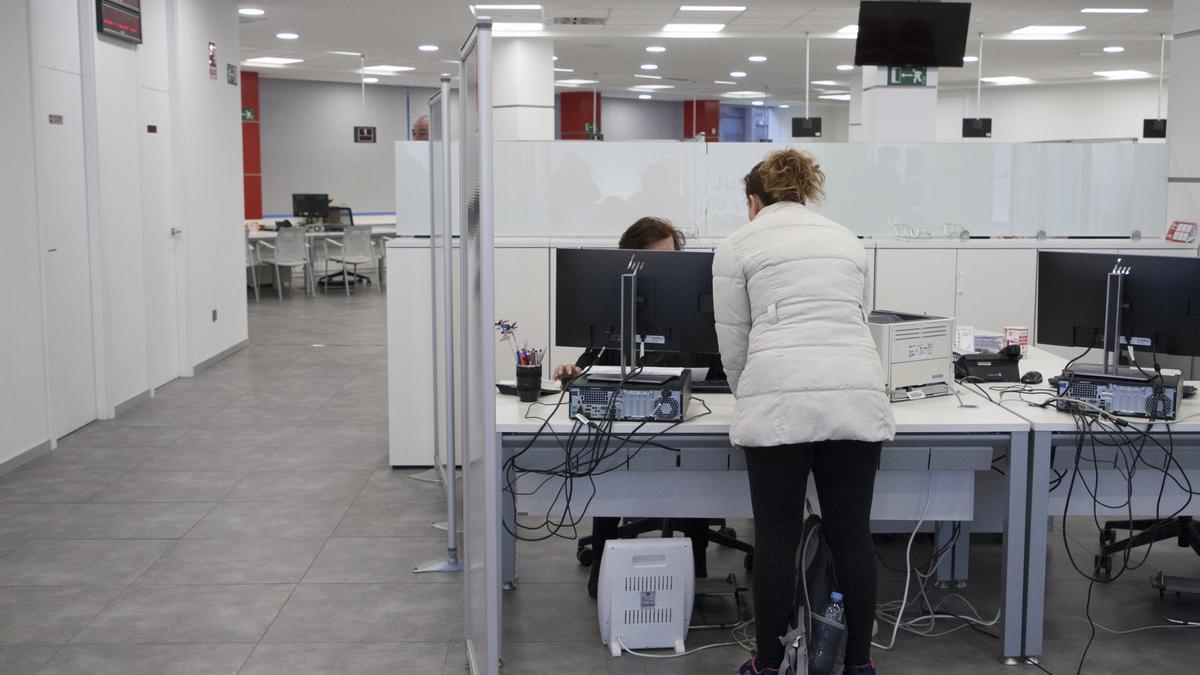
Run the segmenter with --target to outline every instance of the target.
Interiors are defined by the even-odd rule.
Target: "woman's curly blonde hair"
[[[773,152],[755,166],[744,178],[746,197],[759,196],[764,206],[783,201],[797,202],[803,204],[820,201],[824,196],[823,188],[825,176],[815,158],[808,153],[790,148]]]

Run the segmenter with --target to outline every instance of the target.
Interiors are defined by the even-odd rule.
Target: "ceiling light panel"
[[[737,99],[757,99],[766,97],[766,93],[761,91],[732,91],[721,94],[721,97]]]
[[[853,71],[855,68],[855,66],[851,64],[842,64],[835,67],[839,71]]]
[[[1151,77],[1151,74],[1145,71],[1137,70],[1109,70],[1107,71],[1097,71],[1092,74],[1108,79],[1142,79]]]
[[[414,67],[390,65],[374,65],[372,66],[367,66],[362,70],[377,73],[393,73],[410,71],[414,70]]]
[[[1108,53],[1120,53],[1125,51],[1125,48],[1122,46],[1117,46],[1107,46],[1103,48],[1103,52]]]
[[[973,63],[978,61],[978,56],[968,55],[963,57],[963,63]]]
[[[658,80],[662,80],[662,76],[657,75],[643,74],[635,74],[634,77],[637,78]]]
[[[242,63],[253,65],[274,65],[278,66],[294,64],[303,62],[303,59],[264,56],[247,59]]]
[[[842,101],[851,101],[851,94],[828,94],[818,96],[819,99]]]
[[[436,45],[428,44],[418,45],[418,50],[424,52],[437,52],[440,48]]]
[[[638,98],[642,100],[647,100],[652,99],[652,95],[643,93],[644,94],[639,94]]]
[[[711,6],[707,5],[680,5],[679,11],[703,12],[740,12],[745,11],[746,7],[744,6],[720,5],[722,6],[715,5]]]
[[[652,45],[645,48],[645,51],[651,53],[662,53],[667,51],[665,47]]]
[[[742,71],[734,71],[729,73],[729,76],[733,78],[742,78],[746,76],[746,73]]]
[[[497,22],[492,24],[493,32],[497,33],[504,32],[540,32],[544,30],[543,24],[539,22]]]
[[[1085,30],[1087,26],[1069,25],[1034,25],[1017,29],[1011,32],[1013,35],[1024,36],[1061,36]]]
[[[764,62],[768,60],[766,56],[759,55],[756,55],[748,57],[748,61],[758,63]]]
[[[716,23],[712,24],[706,23],[671,23],[664,25],[662,31],[666,33],[700,35],[707,34],[714,34],[720,32],[724,29],[725,24]]]
[[[277,33],[275,37],[282,40],[295,40],[299,38],[299,34],[291,32],[281,32]]]
[[[1144,8],[1083,8],[1080,13],[1105,14],[1140,14],[1148,12],[1148,9]]]
[[[641,70],[646,70],[650,71],[657,70],[659,67],[655,64],[646,63],[648,64],[642,64],[640,67]]]
[[[265,15],[265,11],[261,9],[257,8],[240,8],[237,13],[242,16],[249,16],[254,17],[261,16]]]
[[[1028,84],[1032,82],[1030,78],[1019,76],[994,76],[981,78],[982,81],[992,84],[1004,86]]]

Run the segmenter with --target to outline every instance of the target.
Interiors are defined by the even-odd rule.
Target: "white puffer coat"
[[[863,245],[849,230],[795,202],[778,202],[765,208],[721,243],[714,257],[713,276],[716,329],[724,368],[736,399],[729,439],[739,447],[771,446],[827,440],[883,441],[893,439],[895,428],[877,351],[866,321],[864,294],[869,273]]]

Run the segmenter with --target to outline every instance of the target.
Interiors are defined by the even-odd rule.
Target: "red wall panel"
[[[684,138],[692,138],[697,132],[703,132],[708,142],[715,142],[719,140],[720,117],[719,100],[696,100],[694,101],[685,101],[683,106],[684,122]],[[696,130],[693,129],[693,118],[695,122]]]
[[[602,98],[599,93],[595,93],[595,109],[593,113],[593,92],[562,92],[559,97],[560,119],[560,138],[566,140],[573,139],[577,140],[588,139],[586,124],[593,121],[594,113],[597,132],[602,133],[602,114],[601,110]]]
[[[262,179],[261,175],[244,175],[244,184],[245,206],[244,218],[248,220],[258,220],[262,218]]]
[[[262,190],[259,99],[259,77],[257,73],[242,71],[241,76],[241,98],[243,118],[242,124],[244,189],[244,217],[248,220],[256,220],[262,218]],[[246,110],[250,111],[249,120],[246,115]]]

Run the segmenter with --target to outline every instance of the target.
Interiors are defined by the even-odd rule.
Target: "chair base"
[[[1139,547],[1170,539],[1176,539],[1178,547],[1191,548],[1200,556],[1200,523],[1186,515],[1172,518],[1158,519],[1113,520],[1105,522],[1103,531],[1100,536],[1100,553],[1095,558],[1095,571],[1097,578],[1104,579],[1112,578],[1112,556]],[[1116,530],[1129,530],[1131,535],[1120,541],[1116,541]]]

